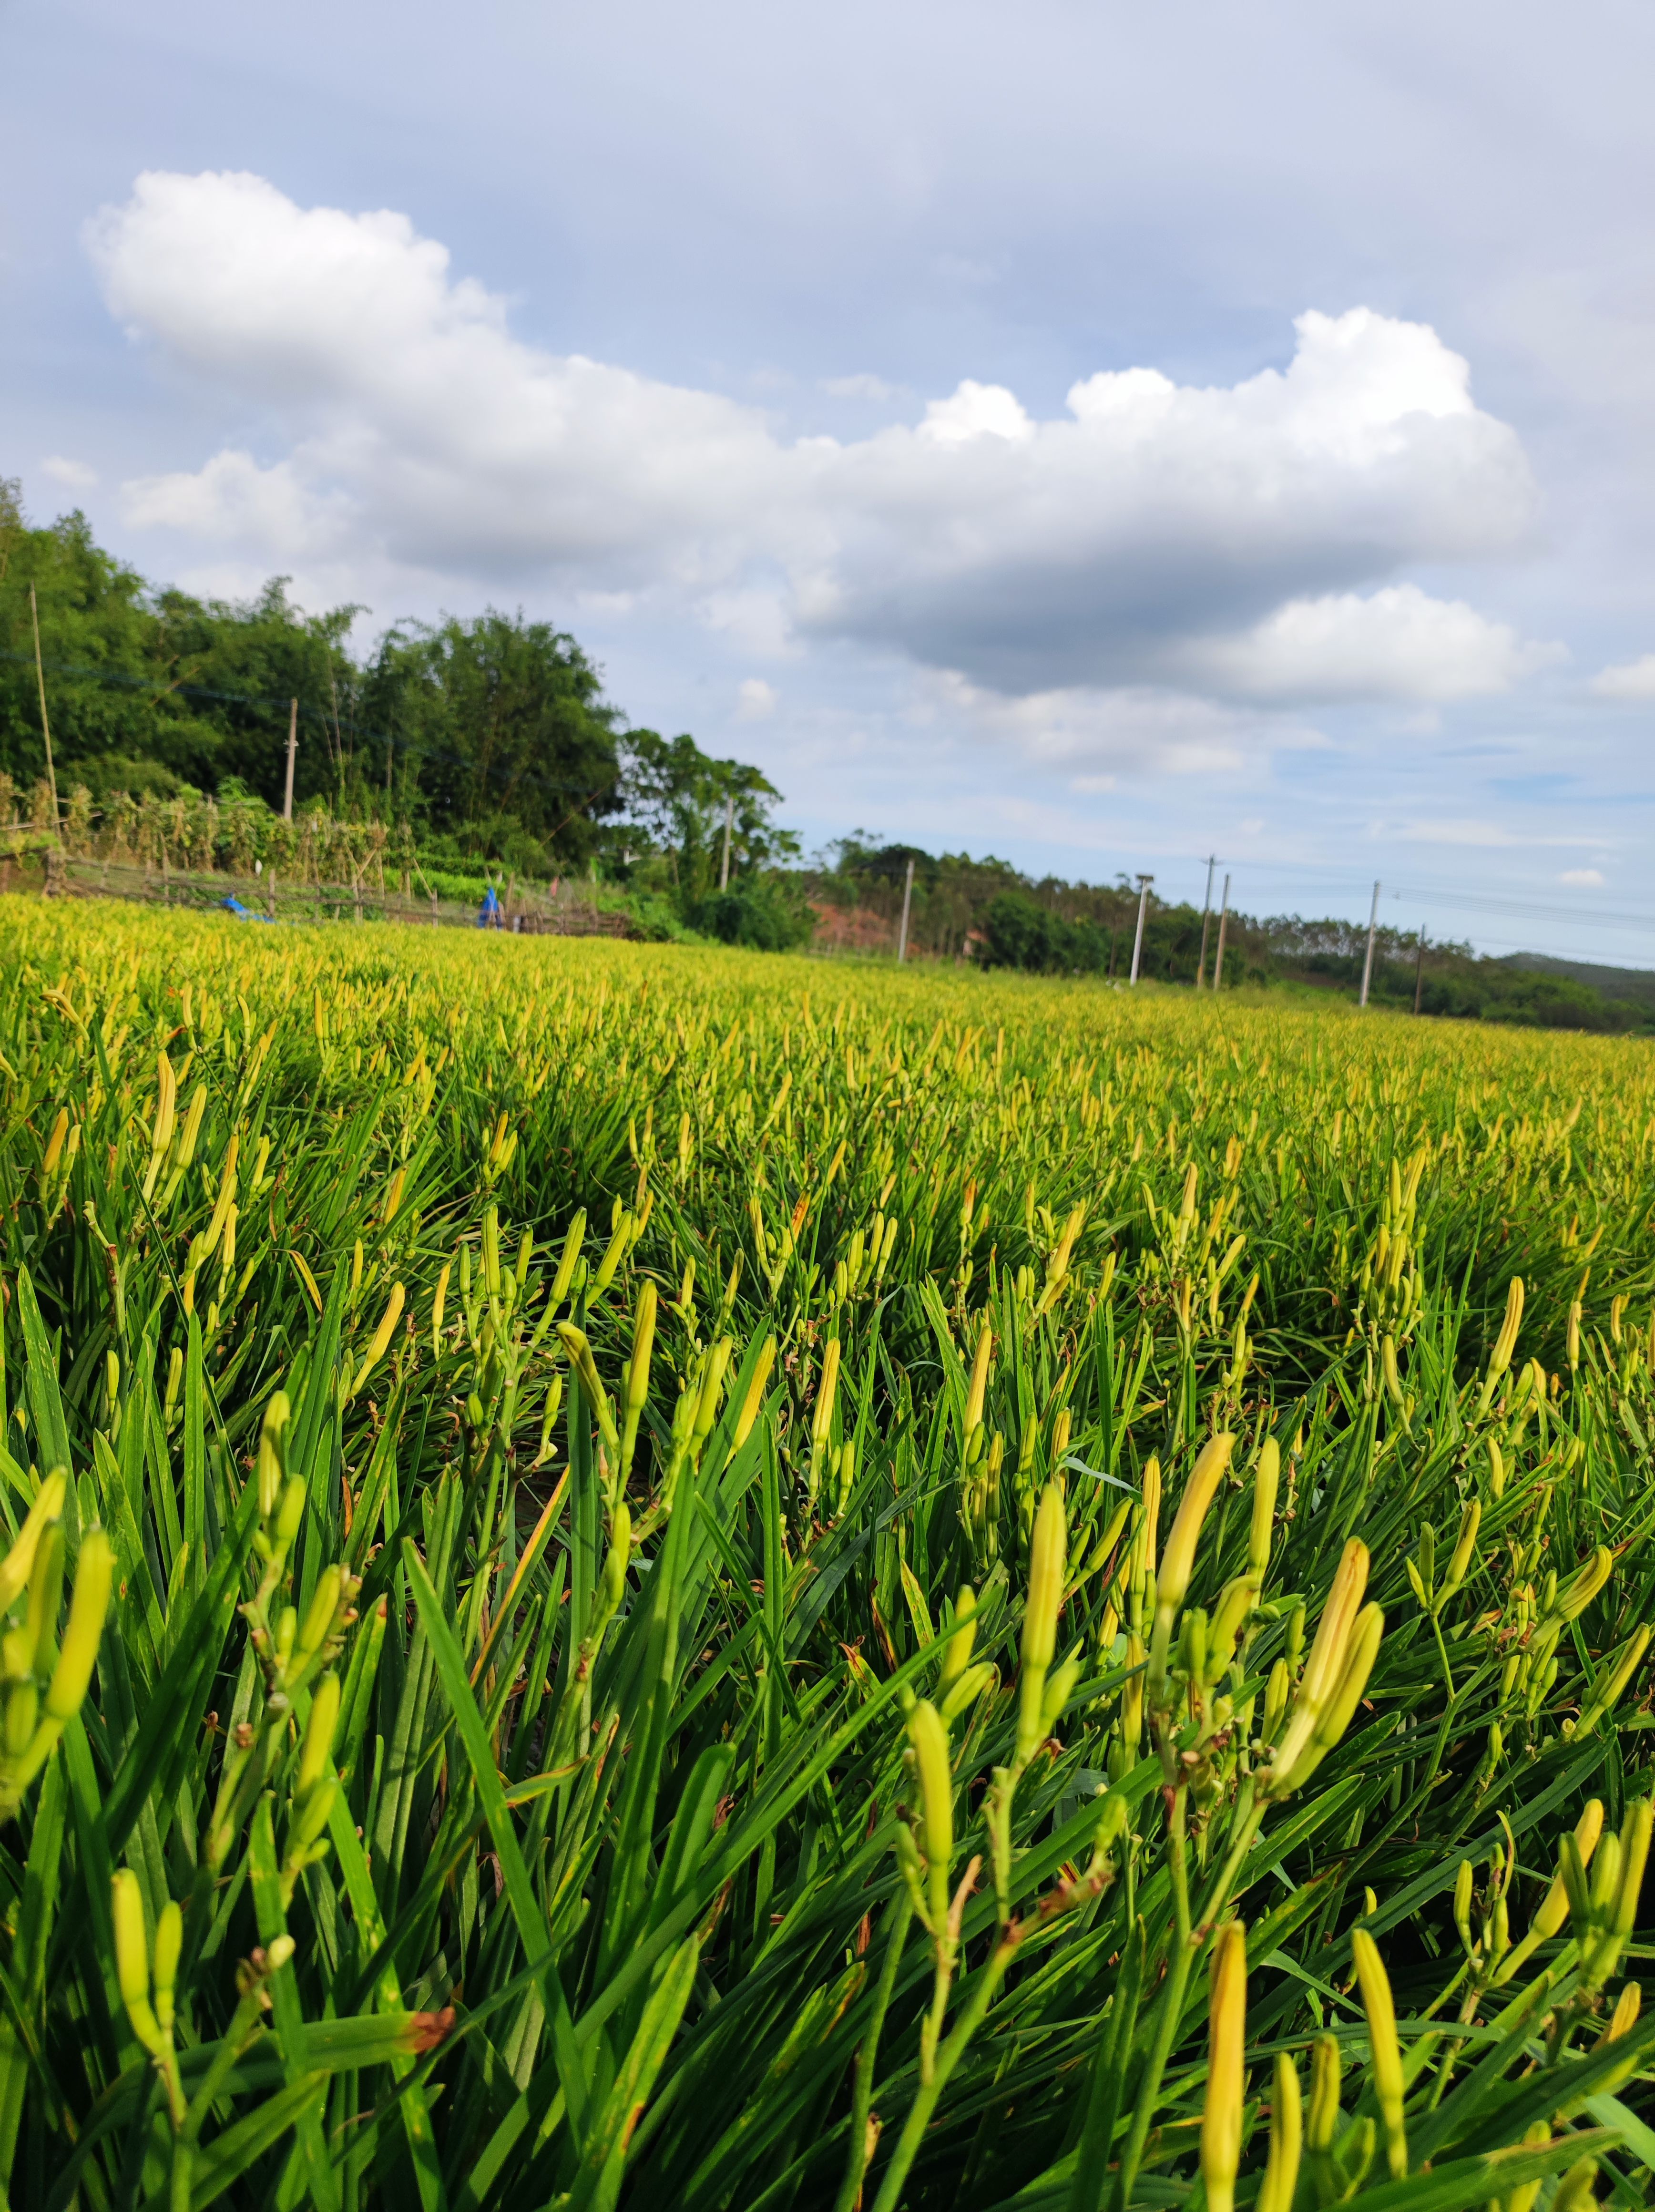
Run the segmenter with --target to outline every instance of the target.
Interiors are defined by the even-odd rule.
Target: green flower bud
[[[79,1711],[88,1688],[108,1606],[112,1577],[113,1555],[106,1534],[99,1527],[88,1531],[79,1551],[69,1620],[45,1703],[47,1717],[64,1723]]]

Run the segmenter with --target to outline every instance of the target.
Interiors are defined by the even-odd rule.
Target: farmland
[[[10,898],[0,902],[5,1596],[0,2166],[12,2206],[814,2209],[1364,2208],[1642,2203],[1650,2183],[1638,1905],[1650,1835],[1655,1288],[1655,1060],[1640,1042],[1533,1035],[752,955],[379,929],[286,930]]]

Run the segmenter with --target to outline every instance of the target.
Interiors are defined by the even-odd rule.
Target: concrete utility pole
[[[283,809],[283,820],[292,821],[295,758],[297,742],[297,699],[290,701],[290,722],[287,745],[285,788]]]
[[[901,965],[905,962],[909,926],[912,893],[915,865],[913,858],[910,857],[907,861],[897,952],[897,963]]]
[[[1418,934],[1418,943],[1416,953],[1416,973],[1413,1012],[1416,1016],[1420,1014],[1422,988],[1422,963],[1425,939],[1425,927],[1422,923]]]
[[[1222,986],[1222,975],[1226,940],[1230,876],[1227,873],[1224,882],[1215,960],[1213,988],[1215,994]]]
[[[1142,949],[1145,927],[1148,891],[1154,880],[1153,875],[1140,872],[1137,876],[1140,896],[1130,980],[1131,985],[1135,987],[1139,978]]]
[[[58,799],[55,777],[39,628],[35,587],[32,581],[30,586],[30,603],[48,782],[52,813],[52,829],[55,836],[59,823]]]
[[[728,889],[733,816],[733,794],[727,794],[719,890],[722,893]]]
[[[1215,856],[1209,856],[1205,894],[1203,901],[1202,938],[1196,985],[1197,990],[1202,989],[1204,980],[1212,887],[1216,862]]]
[[[1374,883],[1359,1003],[1361,1008],[1366,1008],[1368,1000],[1374,950],[1377,921],[1377,911],[1382,886],[1377,879]]]

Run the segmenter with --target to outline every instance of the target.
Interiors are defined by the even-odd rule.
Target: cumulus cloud
[[[1565,885],[1595,888],[1603,886],[1606,881],[1603,873],[1597,868],[1585,867],[1562,871],[1556,879]]]
[[[1155,769],[1177,775],[1234,775],[1268,751],[1319,749],[1326,743],[1314,729],[1288,718],[1162,689],[1124,686],[1103,690],[1078,686],[1014,696],[975,684],[958,672],[942,671],[924,677],[912,712],[915,722],[943,721],[1001,751],[1069,775],[1073,790],[1098,791],[1112,787],[1115,772]]]
[[[1606,699],[1634,702],[1655,700],[1655,653],[1650,653],[1633,661],[1606,667],[1593,678],[1589,687],[1594,695]]]
[[[751,678],[743,681],[737,688],[737,717],[738,720],[751,721],[765,720],[773,715],[779,701],[779,694],[774,687],[763,678]]]
[[[1074,385],[1060,416],[1038,420],[1006,386],[972,380],[865,438],[785,437],[760,408],[517,339],[500,299],[452,270],[446,250],[398,214],[300,208],[258,176],[148,174],[88,228],[88,242],[113,314],[173,365],[268,419],[270,453],[236,450],[126,488],[130,516],[295,566],[358,561],[366,568],[512,588],[552,580],[569,589],[683,605],[760,651],[830,636],[894,652],[955,682],[981,721],[990,697],[1055,753],[1131,750],[1121,732],[1161,727],[1174,765],[1234,755],[1234,718],[1203,735],[1185,691],[1240,703],[1385,696],[1434,701],[1505,689],[1552,654],[1461,602],[1437,600],[1396,577],[1408,564],[1500,555],[1522,545],[1533,518],[1534,485],[1515,433],[1474,404],[1467,363],[1430,329],[1361,309],[1299,317],[1291,362],[1223,388],[1183,386],[1151,368],[1102,372]]]
[[[1402,824],[1394,833],[1412,842],[1488,848],[1577,847],[1584,843],[1601,842],[1601,839],[1569,836],[1532,836],[1514,831],[1500,823],[1480,817],[1428,817]]]
[[[40,463],[41,472],[56,483],[71,489],[87,489],[96,486],[99,481],[98,471],[88,464],[70,457],[53,454],[44,457]]]
[[[1412,583],[1386,586],[1366,596],[1345,593],[1288,600],[1246,633],[1185,649],[1184,660],[1215,686],[1245,696],[1278,700],[1383,698],[1435,702],[1506,691],[1522,678],[1566,656],[1563,647],[1525,641],[1512,626],[1482,616],[1465,601],[1434,599]]]

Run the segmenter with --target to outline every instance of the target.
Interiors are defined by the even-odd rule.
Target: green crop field
[[[1655,1391],[1655,1058],[1647,1046],[772,957],[344,926],[299,931],[12,897],[0,902],[3,1365],[0,1595],[0,2176],[17,2211],[206,2207],[1029,2212],[1641,2205],[1653,2187],[1640,1899],[1651,1834]]]

